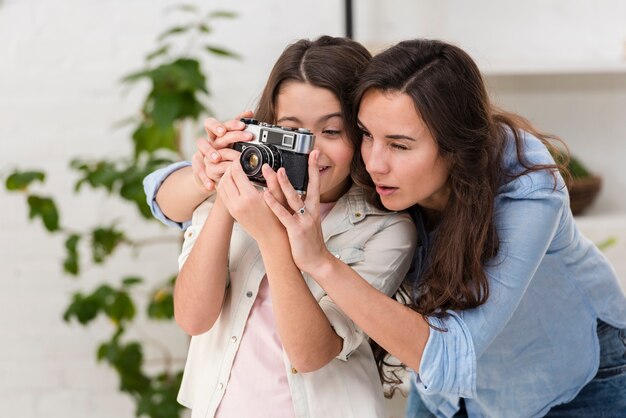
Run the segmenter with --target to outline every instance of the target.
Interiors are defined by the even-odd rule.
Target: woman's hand
[[[245,111],[232,120],[222,123],[213,118],[206,119],[204,123],[207,139],[202,138],[197,140],[196,143],[198,149],[192,158],[192,167],[194,182],[203,190],[213,191],[231,162],[239,158],[240,153],[231,148],[233,143],[241,141],[248,141],[252,139],[252,135],[248,132],[242,132],[246,125],[239,119],[253,117],[252,111]]]
[[[222,177],[218,187],[218,195],[234,219],[258,242],[272,239],[272,234],[280,231],[284,232],[284,228],[264,200],[264,192],[258,189],[251,183],[238,160],[232,161]],[[278,191],[274,199],[284,201],[279,188],[276,184],[274,189]],[[264,168],[274,173],[268,166]]]
[[[268,183],[268,190],[264,194],[265,201],[269,207],[286,229],[288,234],[294,261],[300,269],[310,274],[317,267],[321,266],[326,259],[333,258],[325,245],[321,226],[320,213],[319,171],[317,161],[320,151],[314,151],[309,155],[308,166],[309,181],[305,200],[295,191],[288,179],[284,168],[279,169],[276,174],[268,167],[263,167],[263,175]],[[275,197],[280,191],[276,189],[277,185],[285,197],[287,205],[281,204]],[[286,208],[290,208],[292,212]]]

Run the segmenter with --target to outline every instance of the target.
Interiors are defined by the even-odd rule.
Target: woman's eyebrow
[[[385,137],[389,139],[400,140],[405,140],[416,141],[415,139],[409,136],[400,134],[394,134],[390,135],[386,135]]]
[[[389,135],[385,135],[385,138],[389,139],[398,140],[405,140],[416,141],[416,139],[412,137],[406,135],[398,134],[391,134]],[[359,128],[368,131],[368,130],[365,126],[361,121],[357,119],[357,124]]]

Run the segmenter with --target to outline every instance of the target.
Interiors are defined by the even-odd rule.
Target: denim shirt
[[[598,318],[618,328],[626,328],[626,299],[612,267],[597,247],[579,232],[569,207],[569,197],[562,178],[558,176],[556,188],[552,174],[545,169],[523,175],[501,186],[495,199],[495,221],[500,241],[499,253],[485,267],[490,291],[488,302],[476,308],[462,311],[448,311],[444,318],[428,317],[430,324],[446,332],[432,328],[420,364],[419,374],[412,373],[411,391],[418,391],[426,407],[438,417],[451,417],[458,411],[459,398],[464,398],[468,415],[474,417],[537,417],[545,415],[551,407],[572,400],[597,372],[599,360],[599,345],[596,330]],[[544,145],[535,137],[525,133],[522,140],[524,154],[530,164],[552,164],[553,160]],[[506,169],[515,174],[525,170],[518,161],[514,141],[510,134],[504,156]],[[419,213],[413,213],[422,245],[413,261],[422,264],[426,259],[429,237],[425,232]]]

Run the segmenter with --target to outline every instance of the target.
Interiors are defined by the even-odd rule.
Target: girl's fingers
[[[254,115],[253,111],[249,110],[245,110],[247,111],[244,111],[238,115],[237,115],[235,119],[240,120],[238,119],[245,118],[253,118],[254,116]]]
[[[255,187],[252,184],[243,170],[239,161],[237,160],[232,162],[229,169],[234,182],[241,194],[245,191],[256,191]]]
[[[219,188],[223,190],[226,194],[229,201],[238,198],[240,194],[236,184],[232,176],[231,168],[229,167],[224,173],[221,179],[219,184]]]
[[[207,118],[204,122],[205,131],[210,141],[214,140],[218,137],[220,137],[226,133],[227,131],[223,124],[215,118]]]
[[[230,131],[240,131],[245,128],[245,124],[239,120],[240,118],[230,120],[223,123],[214,118],[207,118],[204,122],[204,127],[207,134],[209,140],[213,141],[224,136],[224,135]]]
[[[319,208],[320,196],[320,180],[318,163],[319,151],[315,150],[310,153],[308,161],[308,181],[307,192],[305,201],[308,209],[314,211],[315,211]]]
[[[281,167],[277,173],[278,181],[289,206],[294,211],[298,210],[304,206],[304,203],[301,197],[295,190],[291,184],[287,176],[285,169]]]
[[[234,150],[230,148],[223,148],[216,152],[218,152],[220,156],[220,160],[223,161],[232,161],[239,160],[241,153],[238,151]]]
[[[262,172],[266,182],[267,188],[273,196],[281,205],[285,206],[287,205],[286,198],[284,194],[278,181],[277,174],[270,168],[268,164],[264,164],[262,168]]]
[[[213,146],[217,149],[223,149],[231,146],[236,142],[247,142],[253,139],[253,134],[247,131],[233,130],[225,134],[221,137],[213,141]]]
[[[209,141],[203,138],[201,138],[196,141],[196,145],[199,151],[203,156],[208,157],[214,162],[220,161],[221,157],[220,153],[213,147]]]
[[[206,171],[206,166],[203,158],[200,152],[195,152],[192,158],[192,171],[195,179],[197,183],[203,186],[208,190],[213,190],[215,185],[213,181],[207,176]]]
[[[284,227],[289,230],[297,225],[297,221],[286,208],[277,201],[269,190],[268,190],[263,193],[264,200],[268,206],[279,220]]]

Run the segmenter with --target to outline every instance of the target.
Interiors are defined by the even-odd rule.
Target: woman
[[[362,76],[355,97],[361,134],[352,177],[368,190],[371,202],[395,211],[409,209],[416,223],[420,246],[415,256],[415,275],[404,283],[411,301],[409,307],[378,293],[355,272],[336,262],[319,244],[319,223],[305,217],[292,218],[269,192],[264,196],[288,231],[295,263],[318,283],[337,304],[365,333],[414,371],[407,417],[427,416],[514,417],[557,416],[622,416],[626,410],[626,299],[608,262],[593,244],[580,234],[570,211],[567,190],[547,147],[549,137],[540,134],[520,117],[497,111],[490,103],[479,71],[469,56],[458,48],[436,40],[404,41],[373,58]],[[283,186],[291,208],[301,203],[288,185]]]
[[[181,269],[175,284],[174,303],[176,322],[193,337],[178,400],[192,409],[192,416],[243,417],[383,417],[382,390],[367,338],[314,281],[300,273],[292,258],[286,231],[264,202],[263,195],[248,179],[239,163],[239,154],[225,145],[245,138],[240,121],[229,121],[223,125],[211,120],[207,123],[211,144],[199,143],[202,148],[193,160],[197,168],[176,170],[179,165],[154,173],[145,182],[148,199],[157,215],[161,207],[167,216],[180,221],[217,187],[217,193],[194,210],[192,223],[187,230],[179,262]],[[358,73],[364,68],[371,56],[359,43],[339,38],[323,37],[313,42],[302,39],[287,48],[274,65],[256,112],[258,119],[293,128],[304,127],[315,133],[315,149],[309,156],[309,189],[314,190],[318,201],[288,216],[298,217],[310,212],[323,221],[322,245],[333,253],[333,257],[356,271],[378,291],[393,295],[408,270],[417,237],[410,216],[381,210],[367,204],[361,188],[353,185],[349,175],[354,147],[344,123],[352,110],[349,100]],[[278,184],[288,182],[283,167],[272,177],[273,170],[263,167],[271,190],[280,191]]]

